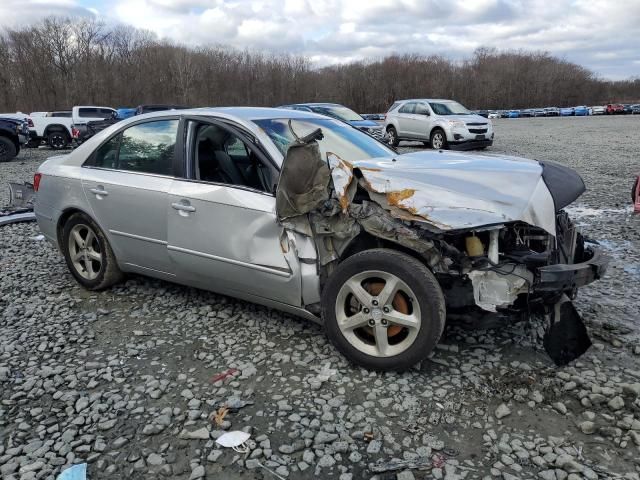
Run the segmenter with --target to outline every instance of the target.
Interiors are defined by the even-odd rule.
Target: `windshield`
[[[440,115],[469,115],[472,113],[459,103],[452,101],[445,102],[428,102],[435,114]]]
[[[289,125],[290,119],[267,119],[253,120],[269,137],[284,157],[289,146],[295,139],[292,129],[299,138],[309,134],[318,128],[321,128],[324,136],[322,140],[318,140],[320,151],[324,160],[329,152],[341,158],[352,161],[383,157],[392,157],[397,154],[392,150],[368,135],[355,128],[338,121],[330,119],[291,119],[291,129]]]
[[[317,113],[333,117],[347,122],[352,121],[360,121],[365,120],[359,114],[346,107],[342,106],[312,106],[311,109],[316,113]]]

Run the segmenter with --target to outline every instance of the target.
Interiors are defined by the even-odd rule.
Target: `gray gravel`
[[[209,293],[140,277],[130,277],[125,283],[102,293],[85,292],[72,280],[60,255],[46,242],[32,239],[38,232],[35,223],[9,226],[0,229],[0,477],[4,479],[51,478],[73,463],[89,462],[89,478],[265,479],[286,478],[382,479],[463,478],[543,479],[640,478],[640,341],[637,334],[640,272],[640,221],[629,208],[631,178],[640,166],[640,117],[495,120],[497,140],[491,151],[559,161],[577,168],[590,189],[571,210],[589,236],[600,239],[615,259],[606,278],[581,292],[577,301],[597,344],[570,367],[555,368],[524,325],[510,325],[498,330],[467,330],[451,325],[432,359],[404,374],[379,374],[352,367],[332,348],[316,325],[265,308]],[[36,167],[51,151],[25,150],[12,163],[0,164],[0,186],[11,180],[30,180]],[[228,429],[251,432],[248,452],[238,453],[214,443]],[[379,462],[397,468],[393,473],[375,476]],[[212,377],[231,368],[239,371],[213,384]],[[215,422],[212,415],[225,405],[232,407]]]

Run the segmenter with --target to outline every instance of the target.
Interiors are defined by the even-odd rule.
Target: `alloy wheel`
[[[443,135],[441,132],[437,132],[433,134],[432,143],[432,147],[435,149],[440,149],[442,148],[444,143]]]
[[[63,135],[61,134],[55,134],[50,137],[50,146],[55,149],[60,149],[66,146],[66,141]]]
[[[103,262],[103,257],[98,239],[93,229],[87,225],[83,224],[78,224],[73,227],[70,232],[68,241],[69,255],[72,264],[77,273],[86,280],[94,280],[100,272]]]
[[[345,339],[354,347],[366,354],[378,357],[391,357],[406,351],[415,341],[421,326],[421,317],[420,308],[414,293],[405,282],[395,275],[381,271],[366,271],[354,275],[343,284],[336,298],[335,312],[338,326]]]

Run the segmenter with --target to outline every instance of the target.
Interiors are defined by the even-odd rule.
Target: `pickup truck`
[[[22,145],[28,143],[29,139],[29,128],[26,120],[17,118],[7,118],[0,116],[0,162],[7,162],[14,158],[19,152]]]
[[[86,140],[92,136],[89,126],[89,122],[98,122],[109,121],[117,118],[117,112],[115,109],[108,107],[82,106],[77,106],[72,109],[71,139],[79,144]]]

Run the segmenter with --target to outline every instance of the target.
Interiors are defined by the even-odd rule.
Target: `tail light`
[[[36,173],[34,174],[33,183],[33,187],[35,192],[38,192],[41,180],[42,174],[40,173]]]
[[[33,120],[31,118],[27,118],[28,127],[33,128],[34,126]]]
[[[72,138],[78,139],[80,135],[80,132],[78,128],[72,127],[71,130]]]

